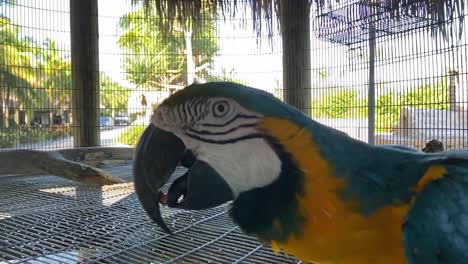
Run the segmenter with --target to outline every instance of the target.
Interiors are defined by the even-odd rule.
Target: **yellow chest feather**
[[[361,215],[355,209],[357,205],[351,202],[345,203],[337,197],[336,191],[345,186],[345,182],[333,176],[330,164],[320,156],[318,147],[310,137],[310,132],[302,129],[287,120],[264,118],[262,127],[275,137],[292,157],[305,174],[304,189],[304,194],[298,197],[301,213],[305,220],[301,237],[291,235],[287,241],[283,243],[272,241],[272,248],[276,251],[282,250],[287,254],[291,254],[302,260],[322,264],[326,263],[351,264],[371,263],[378,264],[389,263],[393,264],[406,263],[404,252],[401,225],[408,210],[409,205],[393,206],[387,206],[368,216]],[[280,229],[281,223],[275,223]]]

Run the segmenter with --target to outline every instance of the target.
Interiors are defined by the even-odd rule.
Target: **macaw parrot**
[[[428,154],[403,146],[371,145],[354,139],[341,132],[316,122],[297,109],[281,101],[265,91],[229,82],[214,82],[187,86],[162,102],[154,111],[149,124],[136,147],[134,161],[134,181],[136,193],[145,211],[161,228],[170,233],[160,214],[160,203],[173,208],[200,210],[215,207],[230,201],[229,216],[247,234],[255,236],[263,243],[268,243],[274,251],[292,255],[301,260],[317,263],[407,263],[411,264],[468,263],[468,155],[466,151],[450,151]],[[161,192],[161,187],[165,185],[176,167],[182,165],[189,170],[170,184],[167,193]]]

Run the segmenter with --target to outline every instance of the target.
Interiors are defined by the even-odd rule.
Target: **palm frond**
[[[159,17],[164,18],[167,22],[166,27],[171,27],[174,20],[183,21],[189,20],[198,21],[203,18],[203,14],[202,10],[209,10],[213,15],[220,11],[224,17],[229,16],[233,17],[241,13],[245,14],[250,12],[251,18],[255,21],[253,25],[255,31],[262,32],[262,25],[266,23],[268,34],[272,35],[275,29],[272,27],[274,18],[278,19],[280,14],[279,5],[281,1],[293,1],[291,0],[245,0],[241,1],[246,5],[241,5],[239,0],[132,0],[133,4],[143,4],[146,10],[153,10]],[[405,12],[411,12],[415,2],[420,2],[426,14],[426,17],[434,21],[434,27],[429,28],[436,34],[441,33],[443,36],[452,35],[457,31],[460,38],[463,29],[465,10],[465,5],[464,0],[377,0],[377,2],[383,3],[391,8],[398,8]],[[343,0],[310,0],[311,7],[313,4],[319,12],[327,8],[332,2],[343,2]],[[244,6],[243,10],[239,10],[239,6]]]

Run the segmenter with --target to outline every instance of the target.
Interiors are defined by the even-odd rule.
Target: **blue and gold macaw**
[[[143,207],[152,219],[168,232],[159,210],[159,202],[172,207],[194,210],[210,208],[232,200],[230,215],[234,222],[246,233],[257,236],[261,241],[269,242],[275,251],[281,250],[302,260],[318,263],[408,263],[412,264],[453,263],[468,263],[468,156],[466,152],[456,151],[426,154],[409,148],[394,146],[373,146],[351,138],[341,132],[315,122],[298,110],[282,102],[266,92],[234,83],[218,82],[190,85],[166,99],[154,112],[151,122],[140,139],[135,153],[134,170],[135,189]],[[189,169],[185,174],[173,182],[166,195],[159,190],[168,180],[176,166],[181,164]]]

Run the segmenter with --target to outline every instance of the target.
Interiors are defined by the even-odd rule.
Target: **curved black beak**
[[[135,191],[143,208],[153,221],[154,221],[165,231],[169,233],[171,232],[163,220],[160,212],[159,203],[159,199],[160,195],[159,190],[168,180],[174,171],[185,152],[185,147],[182,141],[173,134],[160,129],[150,124],[145,130],[140,139],[135,150],[133,163],[134,185]]]
[[[135,190],[138,197],[143,208],[153,221],[154,221],[166,232],[171,233],[170,229],[166,225],[161,215],[159,204],[163,195],[160,190],[168,181],[178,165],[182,165],[189,168],[187,172],[175,180],[169,188],[167,196],[167,205],[170,207],[192,210],[198,210],[211,208],[222,204],[233,199],[232,191],[222,177],[211,167],[207,163],[196,159],[192,152],[186,149],[184,144],[178,137],[171,133],[158,128],[153,125],[149,125],[145,130],[138,143],[135,152],[133,168]]]

